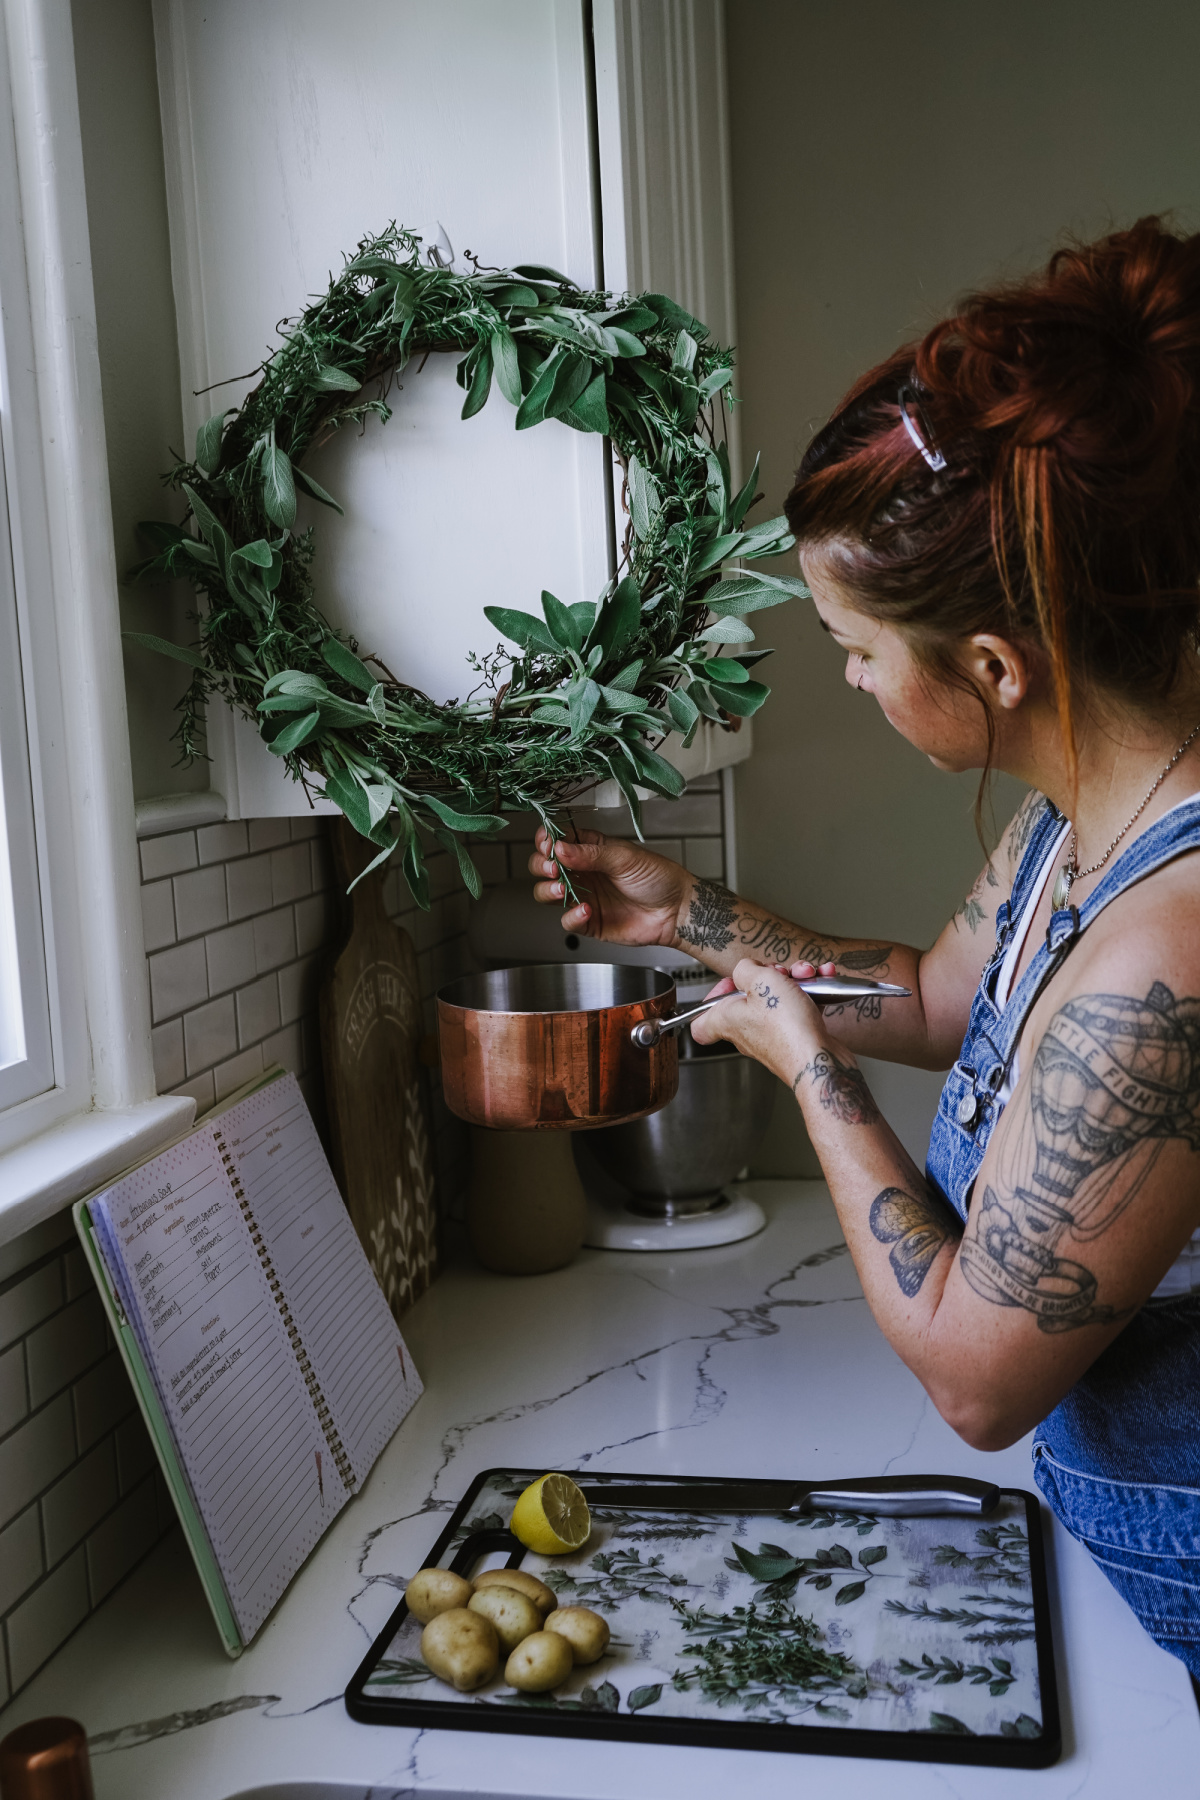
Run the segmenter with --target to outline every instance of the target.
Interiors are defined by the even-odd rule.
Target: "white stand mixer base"
[[[628,1251],[675,1251],[719,1246],[749,1238],[761,1231],[767,1221],[761,1207],[745,1194],[732,1189],[724,1191],[715,1205],[706,1212],[667,1218],[646,1217],[627,1206],[606,1204],[589,1195],[587,1225],[584,1242],[589,1247]]]

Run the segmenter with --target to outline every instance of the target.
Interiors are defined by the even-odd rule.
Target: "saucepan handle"
[[[911,990],[895,984],[867,979],[834,975],[813,977],[796,984],[816,1000],[837,1004],[858,999],[878,997],[911,997]],[[665,1032],[672,1031],[696,1018],[727,999],[745,999],[745,993],[736,992],[710,998],[693,1007],[665,1018],[652,1018],[644,1020],[632,1028],[631,1035],[633,1043],[644,1050],[653,1047]]]

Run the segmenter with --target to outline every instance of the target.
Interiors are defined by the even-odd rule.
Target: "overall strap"
[[[992,1041],[1007,1073],[1017,1041],[1030,1010],[1084,932],[1111,901],[1182,854],[1200,848],[1200,795],[1166,813],[1130,844],[1078,910],[1070,905],[1052,913],[1045,937],[1001,1015]]]
[[[1063,816],[1049,799],[1043,799],[1040,811],[1030,828],[1009,897],[1000,903],[996,912],[996,944],[992,960],[993,965],[997,963],[1041,873],[1047,856],[1064,823]]]

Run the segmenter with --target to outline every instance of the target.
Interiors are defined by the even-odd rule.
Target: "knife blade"
[[[638,1484],[608,1484],[583,1488],[590,1508],[616,1507],[656,1511],[792,1514],[799,1516],[819,1511],[851,1511],[869,1515],[909,1517],[954,1514],[986,1518],[1000,1504],[1000,1489],[994,1484],[968,1478],[926,1475],[902,1475],[817,1482],[760,1481],[744,1482],[656,1482],[652,1479]]]

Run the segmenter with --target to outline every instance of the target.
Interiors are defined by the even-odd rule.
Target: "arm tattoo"
[[[962,917],[973,935],[987,916],[986,908],[981,898],[986,887],[999,887],[999,881],[989,861],[953,917],[956,931],[958,918]]]
[[[1143,1000],[1107,993],[1072,998],[1053,1017],[1033,1059],[1029,1105],[1004,1143],[994,1186],[988,1184],[959,1257],[965,1278],[983,1299],[1034,1313],[1041,1331],[1059,1332],[1090,1324],[1108,1325],[1128,1316],[1135,1308],[1116,1309],[1097,1300],[1097,1278],[1080,1260],[1063,1254],[1102,1236],[1135,1199],[1167,1140],[1179,1139],[1200,1150],[1200,998],[1177,998],[1163,983],[1155,982]]]
[[[814,1059],[799,1071],[792,1085],[794,1094],[805,1074],[810,1075],[822,1108],[833,1113],[840,1122],[855,1125],[876,1123],[881,1116],[860,1069],[853,1062],[843,1063],[827,1050],[819,1050]]]
[[[701,949],[724,950],[734,941],[733,925],[737,906],[737,899],[722,882],[697,877],[687,922],[678,927],[677,935],[681,941]]]
[[[892,1245],[889,1260],[899,1288],[906,1297],[915,1298],[942,1247],[962,1236],[960,1224],[951,1209],[929,1192],[914,1196],[898,1188],[890,1187],[881,1191],[872,1203],[869,1216],[870,1230],[880,1243]]]
[[[1036,791],[1031,791],[1022,802],[1012,822],[1012,835],[1009,848],[1010,861],[1014,873],[1021,860],[1045,804],[1044,796]]]

